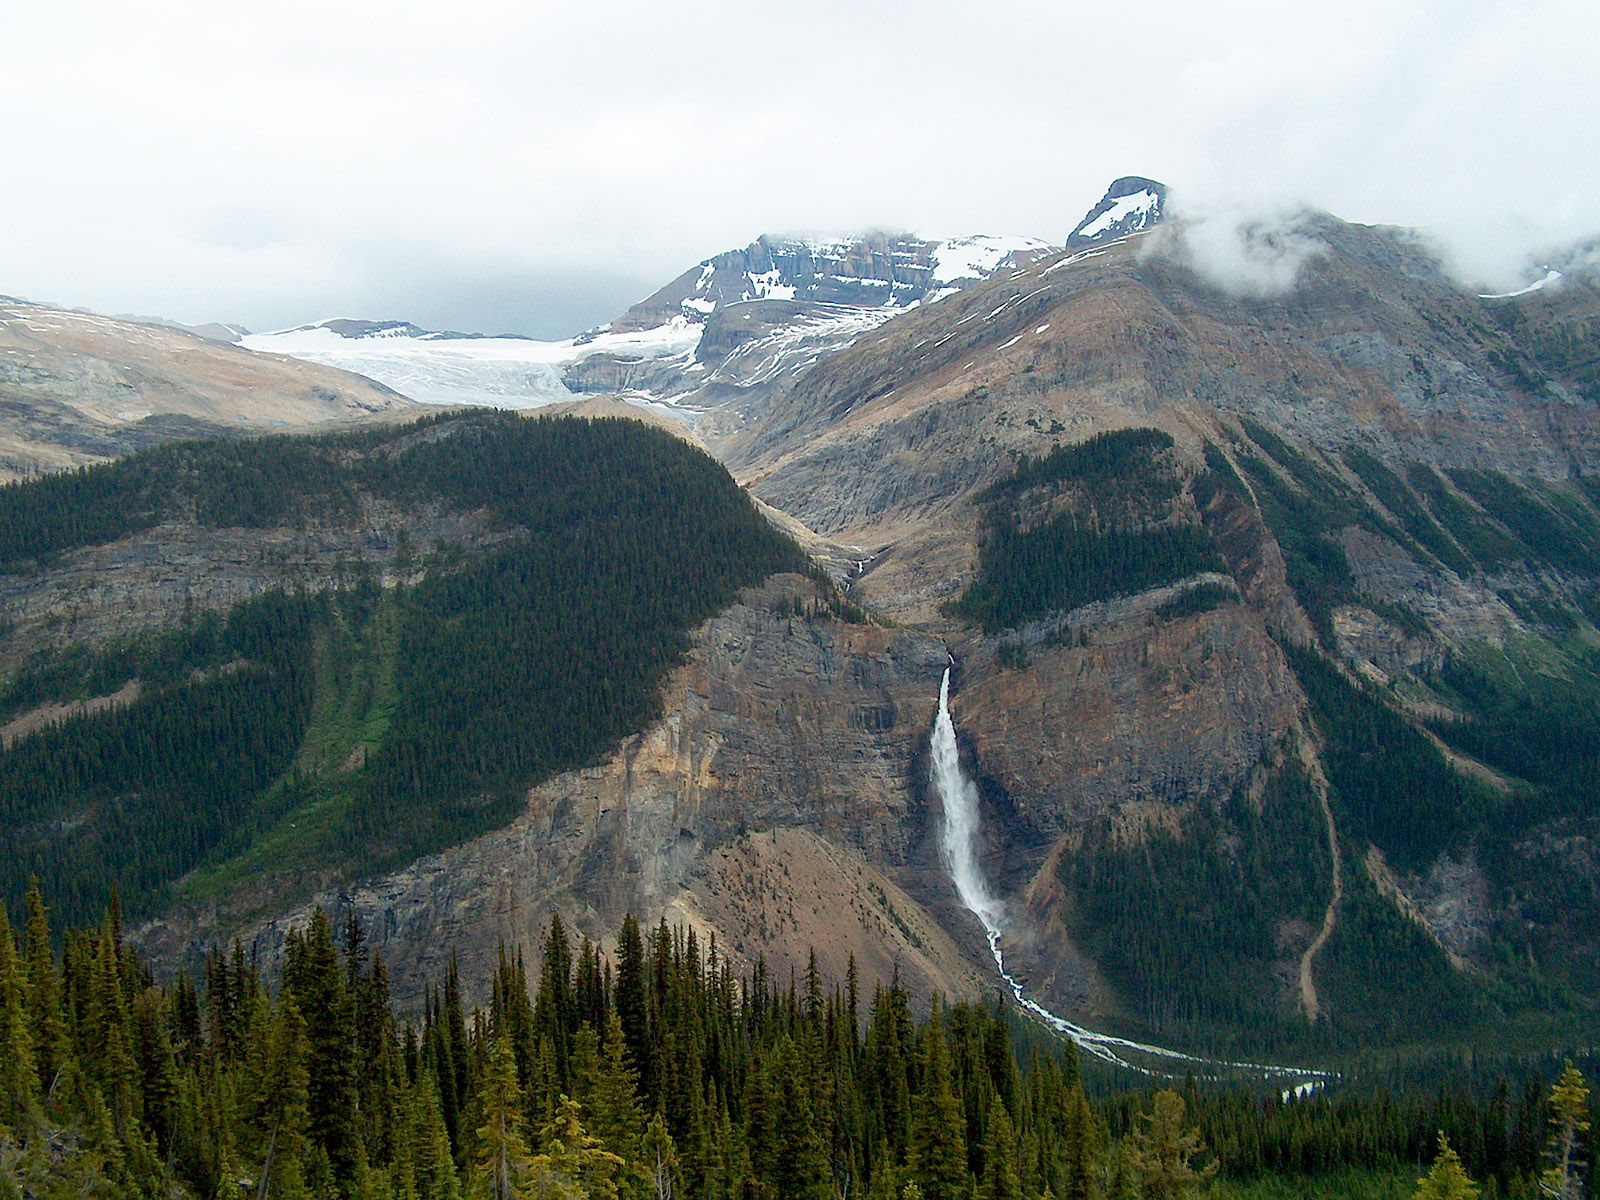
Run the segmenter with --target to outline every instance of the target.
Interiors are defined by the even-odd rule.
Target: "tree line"
[[[1300,1180],[1308,1197],[1327,1181],[1421,1172],[1443,1136],[1454,1149],[1433,1172],[1447,1183],[1472,1171],[1496,1196],[1581,1195],[1591,1153],[1588,1085],[1571,1067],[1547,1094],[1534,1082],[1514,1098],[1504,1083],[1485,1100],[1469,1094],[1341,1096],[1297,1102],[1246,1091],[1166,1087],[1089,1100],[1072,1046],[1023,1027],[1003,1007],[934,1004],[921,1018],[897,979],[864,995],[853,962],[843,983],[824,982],[813,961],[801,978],[775,979],[760,960],[745,974],[692,930],[624,921],[609,953],[552,920],[536,972],[503,949],[481,1006],[468,1008],[454,959],[415,1019],[401,1021],[390,1003],[387,968],[358,925],[319,913],[289,936],[275,987],[241,944],[209,954],[202,978],[159,983],[125,944],[115,903],[97,926],[67,932],[57,953],[42,895],[32,888],[20,937],[0,909],[0,1196],[255,1197],[265,1200],[457,1200],[464,1196],[623,1200],[845,1200],[859,1194],[890,1200],[1134,1200],[1232,1192],[1256,1179]]]

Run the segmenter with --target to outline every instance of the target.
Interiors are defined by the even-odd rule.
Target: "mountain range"
[[[469,978],[487,978],[502,942],[533,953],[549,913],[601,941],[627,912],[686,921],[740,963],[867,973],[931,994],[985,995],[1000,986],[981,921],[952,884],[930,745],[945,669],[961,767],[979,799],[978,865],[1003,909],[1005,966],[1035,1002],[1086,1026],[1218,1055],[1269,1050],[1332,1061],[1359,1045],[1504,1040],[1542,1045],[1600,1022],[1600,811],[1600,289],[1582,266],[1558,264],[1539,286],[1496,297],[1464,289],[1411,233],[1307,213],[1243,229],[1228,258],[1167,209],[1164,186],[1127,176],[1064,239],[765,238],[697,265],[604,328],[559,344],[429,333],[401,322],[329,321],[217,347],[170,331],[159,355],[117,322],[69,344],[58,310],[0,310],[37,345],[165,378],[175,362],[253,364],[280,389],[300,371],[341,382],[316,417],[412,415],[412,401],[566,410],[588,393],[641,400],[707,450],[783,532],[777,543],[753,531],[686,440],[622,437],[604,420],[554,450],[521,430],[579,424],[454,414],[428,424],[136,456],[100,477],[118,520],[61,522],[77,501],[50,479],[6,493],[16,545],[0,562],[7,755],[127,720],[177,693],[298,675],[303,712],[281,728],[276,772],[237,785],[238,820],[127,895],[143,949],[174,965],[236,935],[270,959],[314,905],[355,913],[384,948],[400,999],[416,1005],[453,944]],[[685,515],[712,511],[743,539],[714,591],[671,609],[649,694],[565,754],[498,757],[537,730],[584,727],[599,684],[552,678],[483,727],[475,662],[524,635],[506,615],[554,612],[517,556],[581,536],[631,462],[673,515],[656,540],[689,538]],[[494,785],[443,772],[427,805],[384,836],[368,778],[420,761],[436,700]],[[123,790],[5,815],[12,860],[32,837],[88,846],[152,795],[134,772]],[[263,596],[322,596],[315,611],[275,615],[300,641],[241,641]],[[551,492],[563,457],[592,462],[598,491]],[[216,426],[260,428],[260,401],[238,398]],[[183,641],[203,613],[224,624],[206,643]],[[559,612],[587,612],[608,593],[564,595]],[[677,579],[683,556],[636,570]],[[139,448],[104,441],[70,462]],[[346,854],[350,828],[382,853]],[[556,645],[592,634],[555,622]],[[426,640],[433,619],[461,645]],[[595,555],[627,539],[594,533]]]

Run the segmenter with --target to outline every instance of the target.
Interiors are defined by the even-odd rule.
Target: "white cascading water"
[[[1001,940],[1006,906],[990,892],[978,861],[980,815],[978,790],[961,768],[955,728],[949,709],[949,694],[952,660],[942,675],[938,710],[931,740],[930,780],[942,803],[941,851],[961,901],[982,923],[996,968],[1020,1006],[1097,1058],[1112,1064],[1148,1074],[1160,1074],[1131,1060],[1129,1056],[1143,1056],[1196,1068],[1221,1068],[1316,1081],[1328,1077],[1322,1072],[1294,1067],[1209,1059],[1092,1031],[1056,1015],[1025,994],[1022,984],[1006,970]]]

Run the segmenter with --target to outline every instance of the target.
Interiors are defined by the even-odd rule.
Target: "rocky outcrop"
[[[961,689],[953,702],[953,714],[988,778],[1008,796],[1022,833],[1006,858],[1038,864],[1055,838],[1120,804],[1151,802],[1182,810],[1195,803],[1219,801],[1247,783],[1255,769],[1285,740],[1300,716],[1300,691],[1258,615],[1238,603],[1225,603],[1213,611],[1173,621],[1157,615],[1171,588],[1069,614],[1061,630],[1026,646],[1027,669],[999,667],[987,643],[965,658]]]
[[[842,239],[762,236],[746,247],[722,253],[690,269],[611,323],[614,332],[653,328],[682,313],[708,314],[727,305],[770,299],[865,307],[904,306],[923,297],[936,286],[938,241],[901,234],[874,232]]]
[[[1127,176],[1114,180],[1101,200],[1089,210],[1067,238],[1065,244],[1069,250],[1111,241],[1150,229],[1163,220],[1167,193],[1166,185],[1141,176]]]

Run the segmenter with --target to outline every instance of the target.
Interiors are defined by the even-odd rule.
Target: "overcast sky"
[[[693,3],[396,2],[80,4],[8,4],[0,29],[0,292],[92,308],[273,328],[330,315],[405,317],[429,326],[561,336],[608,318],[698,260],[767,232],[878,228],[1064,236],[1116,174],[1161,177],[1195,208],[1239,200],[1304,200],[1352,220],[1417,225],[1436,233],[1470,274],[1508,284],[1539,247],[1600,232],[1600,5],[1596,0],[1156,3],[699,0]]]

